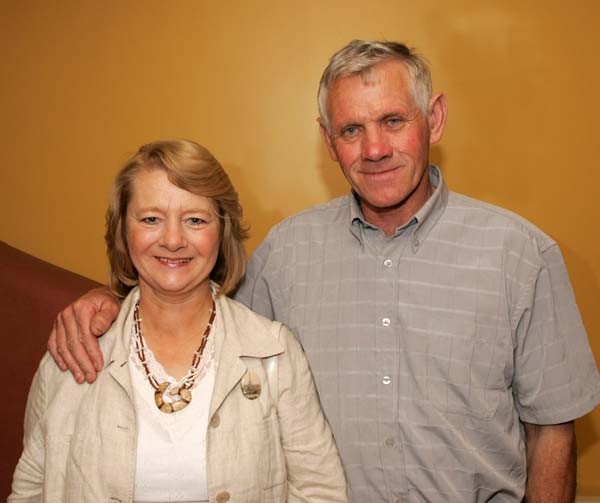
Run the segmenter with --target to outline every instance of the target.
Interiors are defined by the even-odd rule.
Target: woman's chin
[[[147,283],[144,285],[141,281],[140,284],[142,293],[146,291],[158,297],[171,298],[184,298],[207,294],[210,290],[209,285],[209,281],[208,279],[198,284],[194,284],[178,282]]]

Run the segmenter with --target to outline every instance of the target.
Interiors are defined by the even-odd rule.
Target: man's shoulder
[[[312,206],[286,218],[272,228],[271,232],[282,232],[291,228],[308,226],[313,227],[321,227],[328,228],[337,224],[349,224],[350,201],[351,195],[346,195],[323,203]]]
[[[555,240],[527,219],[505,208],[455,192],[449,191],[448,201],[444,218],[448,222],[459,222],[466,227],[485,230],[492,230],[502,233],[509,233],[514,236],[520,235],[524,238],[535,241],[537,248],[543,251],[556,244]]]

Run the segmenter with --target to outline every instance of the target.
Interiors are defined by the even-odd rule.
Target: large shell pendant
[[[190,390],[186,388],[182,388],[172,383],[164,382],[159,385],[158,390],[155,391],[155,403],[159,410],[166,413],[172,413],[183,409],[191,402],[192,394]]]

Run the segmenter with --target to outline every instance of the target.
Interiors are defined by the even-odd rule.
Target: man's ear
[[[319,127],[321,136],[326,146],[330,156],[333,161],[337,162],[338,160],[336,152],[328,131],[326,126],[320,116],[317,120]]]
[[[428,115],[427,119],[429,124],[430,136],[430,144],[438,143],[441,140],[445,126],[448,110],[446,98],[442,93],[440,93],[433,96],[430,101],[428,109]]]

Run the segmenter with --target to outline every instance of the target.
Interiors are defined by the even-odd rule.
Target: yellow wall
[[[600,1],[584,1],[377,0],[235,1],[61,1],[3,0],[0,21],[1,200],[0,239],[35,255],[98,280],[106,279],[103,239],[103,219],[109,184],[120,164],[143,142],[162,137],[189,137],[203,143],[223,162],[239,191],[254,232],[248,248],[254,249],[271,225],[300,209],[346,192],[346,184],[322,146],[317,132],[315,95],[320,74],[330,54],[352,38],[381,38],[402,40],[418,48],[431,62],[435,88],[448,94],[450,116],[445,139],[432,153],[453,189],[510,208],[538,224],[561,244],[595,355],[600,356],[600,231],[600,187],[598,129],[600,76],[600,29]],[[600,495],[600,415],[599,411],[579,421],[579,490],[583,495]]]

